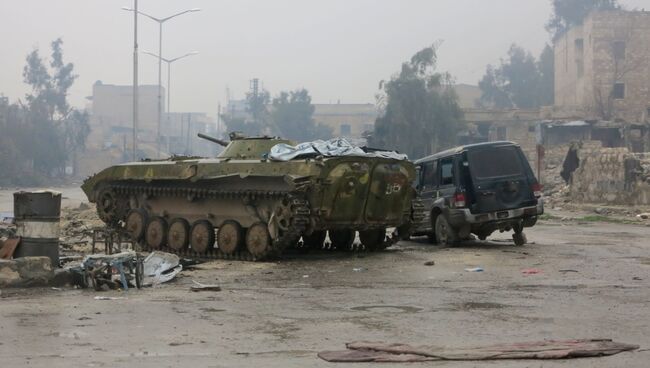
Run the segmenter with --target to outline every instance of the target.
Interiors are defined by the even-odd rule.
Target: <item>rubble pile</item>
[[[62,212],[61,223],[60,245],[62,249],[71,251],[84,253],[90,251],[92,243],[93,229],[103,227],[104,223],[99,219],[94,205],[85,203],[82,203],[78,208],[63,208]]]

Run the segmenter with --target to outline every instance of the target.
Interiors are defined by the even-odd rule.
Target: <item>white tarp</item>
[[[180,264],[180,260],[178,256],[173,254],[158,251],[154,251],[147,256],[143,262],[144,276],[143,286],[151,286],[163,283],[172,280],[176,275],[182,271],[182,265]]]
[[[283,161],[288,161],[296,158],[300,158],[322,156],[326,157],[343,156],[375,157],[388,158],[400,160],[408,160],[407,155],[398,153],[393,151],[374,151],[366,152],[361,148],[353,145],[343,138],[336,138],[326,141],[318,140],[311,142],[306,142],[293,146],[286,144],[278,144],[272,147],[269,154],[270,160]]]

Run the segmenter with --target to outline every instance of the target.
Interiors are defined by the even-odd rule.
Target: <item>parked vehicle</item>
[[[444,245],[452,245],[460,241],[470,239],[473,232],[483,241],[495,231],[514,231],[513,236],[515,244],[523,246],[527,241],[522,229],[534,226],[538,218],[543,212],[542,189],[520,147],[514,142],[490,142],[457,147],[416,161],[418,172],[415,186],[418,196],[425,208],[425,218],[414,232],[414,235],[427,235],[432,242],[436,241]]]

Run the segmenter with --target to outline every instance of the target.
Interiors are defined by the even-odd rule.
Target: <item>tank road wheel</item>
[[[126,230],[134,241],[139,241],[143,239],[145,233],[147,222],[148,217],[146,211],[142,209],[132,209],[128,214],[126,218],[125,225]]]
[[[313,231],[312,234],[303,236],[304,247],[311,249],[322,249],[323,247],[326,236],[326,231]]]
[[[205,253],[214,246],[215,240],[215,233],[214,228],[210,222],[206,220],[199,220],[194,223],[191,229],[190,236],[190,240],[191,248],[198,253]]]
[[[444,246],[448,246],[455,245],[458,241],[458,236],[453,228],[451,227],[443,214],[441,214],[436,217],[435,226],[435,232],[437,243]]]
[[[377,230],[373,230],[359,231],[360,242],[361,242],[367,250],[374,251],[382,250],[386,248],[388,244],[385,240],[386,238],[386,230],[382,229]]]
[[[219,228],[217,232],[217,247],[224,253],[229,255],[234,253],[240,249],[244,241],[243,232],[241,225],[235,221],[229,220],[223,223]]]
[[[335,230],[329,232],[329,236],[333,246],[337,249],[342,250],[350,250],[354,242],[355,236],[355,230]]]
[[[249,252],[258,259],[264,258],[271,250],[272,242],[268,230],[268,226],[263,223],[259,222],[252,225],[248,230],[246,234],[246,246]]]
[[[176,250],[180,250],[187,249],[189,244],[190,232],[190,225],[188,221],[184,219],[180,218],[175,218],[170,224],[167,238],[167,242],[170,248]]]
[[[116,225],[124,214],[125,209],[118,197],[112,189],[108,188],[103,190],[97,195],[96,204],[98,215],[103,221],[111,225]]]
[[[167,239],[167,231],[168,229],[166,220],[161,217],[158,216],[151,218],[146,227],[145,240],[146,244],[153,249],[159,249],[163,247],[166,243]]]

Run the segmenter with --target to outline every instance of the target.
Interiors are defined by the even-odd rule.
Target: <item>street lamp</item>
[[[159,59],[167,63],[168,74],[167,85],[167,112],[170,113],[170,102],[171,68],[171,64],[174,62],[187,57],[198,54],[197,50],[175,58],[169,59],[160,56],[154,53],[146,51],[143,51],[143,53],[150,55]]]
[[[158,57],[159,61],[158,76],[158,104],[157,139],[157,154],[160,159],[160,134],[162,110],[162,75],[161,77],[162,69],[162,29],[163,23],[176,17],[187,13],[200,11],[202,9],[195,8],[179,12],[170,16],[163,18],[158,18],[133,8],[122,7],[123,10],[135,12],[147,17],[159,23],[159,48]]]

